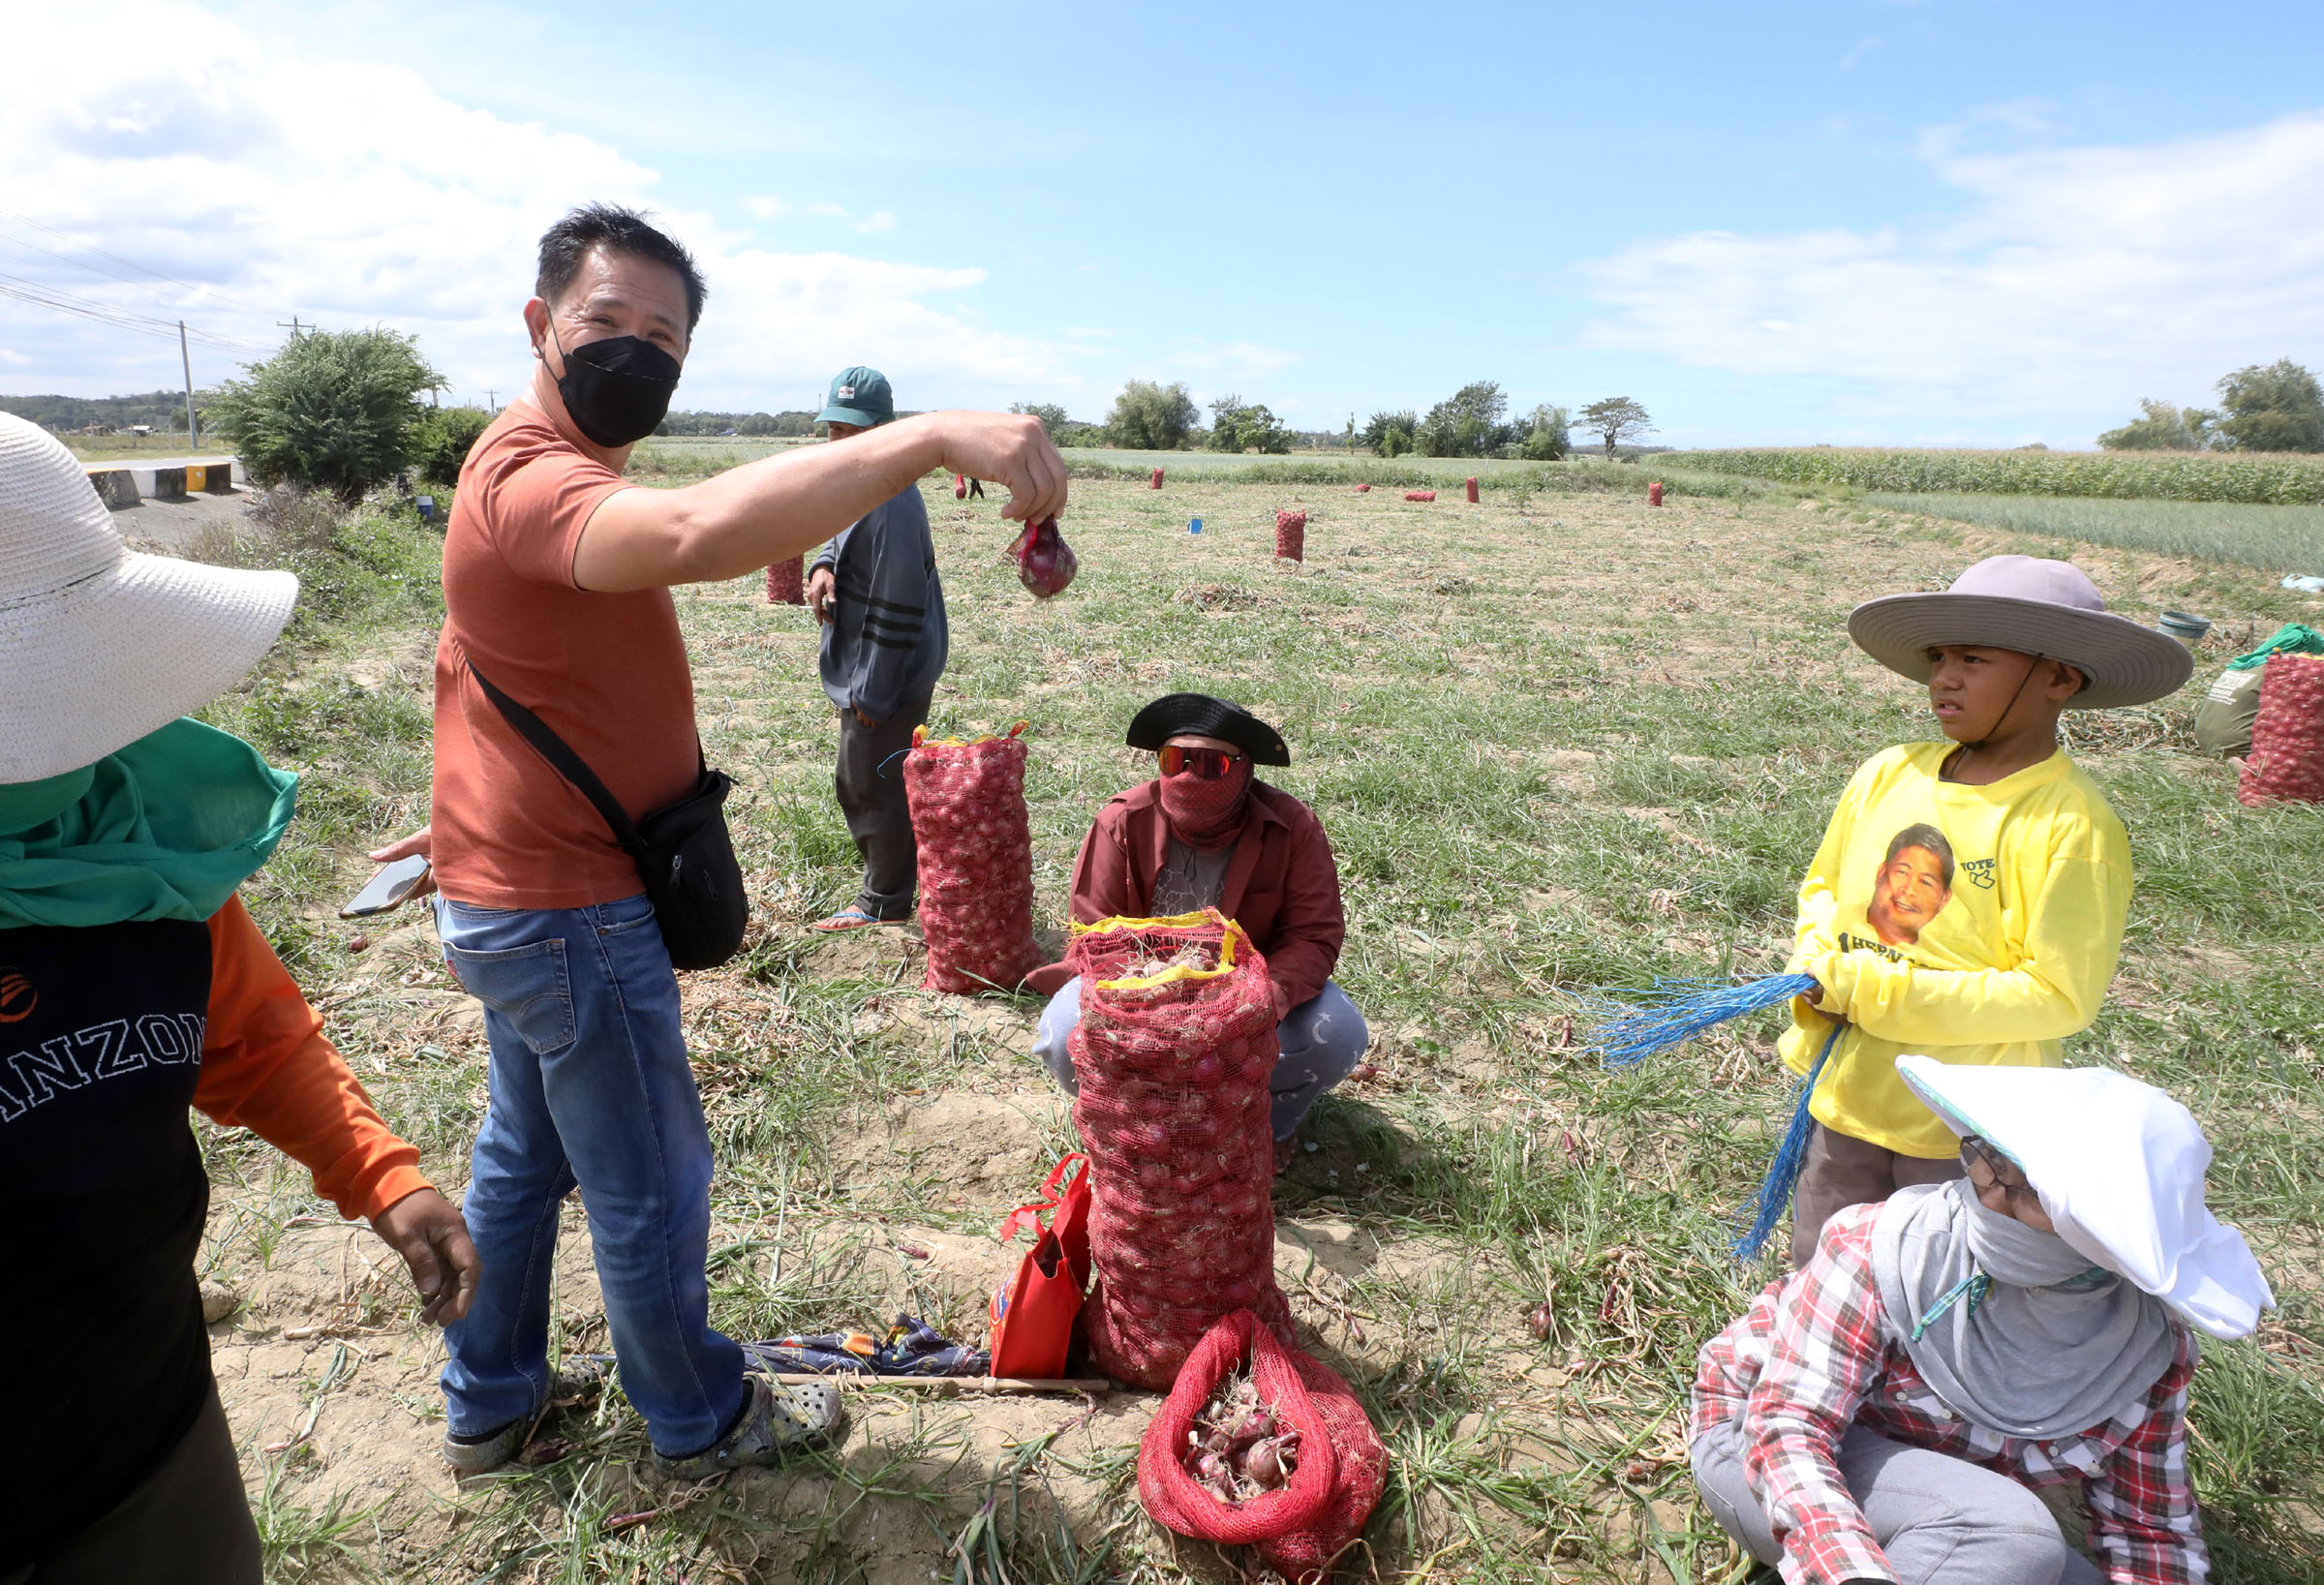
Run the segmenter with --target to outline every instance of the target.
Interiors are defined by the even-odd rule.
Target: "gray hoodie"
[[[948,625],[924,499],[916,482],[874,509],[826,544],[814,559],[813,567],[833,566],[836,586],[833,618],[821,632],[819,670],[826,693],[839,708],[859,710],[875,721],[886,720],[905,700],[931,693],[948,658]]]

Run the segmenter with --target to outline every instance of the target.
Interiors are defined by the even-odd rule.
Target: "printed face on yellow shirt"
[[[1867,908],[1867,922],[1881,941],[1890,945],[1909,945],[1916,942],[1921,931],[1950,901],[1954,861],[1950,843],[1933,826],[1917,825],[1904,829],[1890,843]]]

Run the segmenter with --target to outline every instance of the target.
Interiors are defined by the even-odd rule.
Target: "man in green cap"
[[[914,729],[924,723],[948,654],[948,626],[926,507],[918,484],[913,482],[836,536],[817,553],[807,582],[807,598],[822,625],[819,667],[824,689],[838,710],[840,739],[835,784],[841,808],[865,863],[865,877],[855,902],[816,925],[820,930],[841,931],[902,922],[913,912],[917,878],[916,848],[898,756],[910,747]],[[820,419],[835,443],[888,423],[896,416],[891,383],[879,371],[857,365],[835,377]]]

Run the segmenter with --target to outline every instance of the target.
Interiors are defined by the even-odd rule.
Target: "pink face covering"
[[[1159,801],[1174,837],[1198,852],[1214,852],[1236,839],[1245,822],[1252,770],[1248,757],[1239,757],[1228,775],[1208,781],[1187,773],[1160,777]]]

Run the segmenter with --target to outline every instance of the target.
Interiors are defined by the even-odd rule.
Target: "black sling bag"
[[[631,857],[653,905],[673,967],[686,970],[717,967],[730,960],[740,948],[748,918],[748,897],[721,808],[733,785],[726,774],[708,768],[698,747],[698,780],[686,796],[632,821],[591,768],[531,710],[501,691],[471,660],[467,668],[504,717],[539,754],[596,808],[622,849]]]

